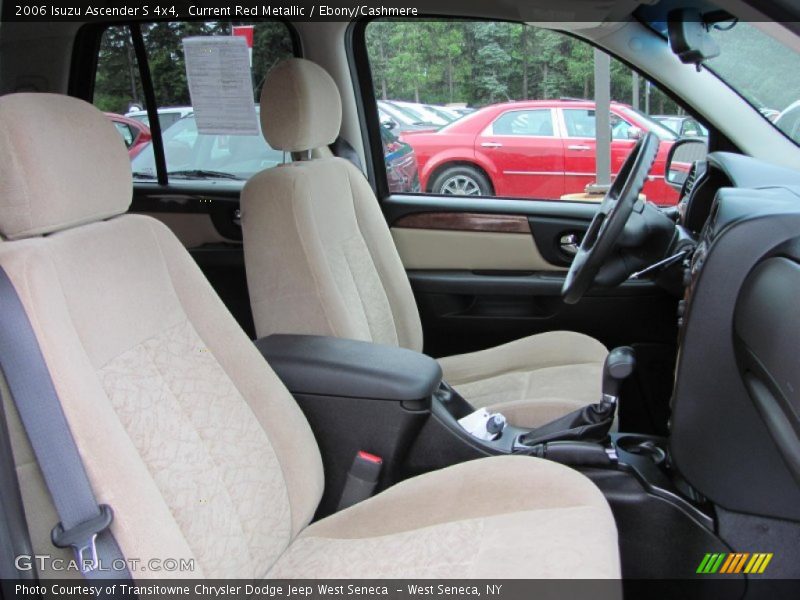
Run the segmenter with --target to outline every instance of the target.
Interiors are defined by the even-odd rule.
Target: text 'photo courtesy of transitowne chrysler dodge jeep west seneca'
[[[295,598],[608,598],[800,598],[800,5],[788,0],[527,0],[355,4],[103,3],[35,4],[0,0],[0,584],[3,598]]]

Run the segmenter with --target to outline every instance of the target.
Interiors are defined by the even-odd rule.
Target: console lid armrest
[[[437,361],[423,354],[401,348],[333,337],[275,334],[255,341],[256,346],[292,394],[306,394],[397,401],[411,401],[429,398],[437,389],[442,379],[442,371]]]

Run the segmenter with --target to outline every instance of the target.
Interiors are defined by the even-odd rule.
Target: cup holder
[[[667,456],[666,450],[655,440],[636,436],[622,436],[616,439],[616,445],[618,449],[628,453],[647,458],[657,465],[661,465],[665,463]]]

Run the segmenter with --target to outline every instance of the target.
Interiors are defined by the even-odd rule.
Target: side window
[[[614,114],[610,114],[610,123],[612,135],[612,140],[624,140],[635,139],[634,132],[637,128],[627,121]]]
[[[588,109],[564,109],[563,113],[568,137],[579,138],[594,138],[596,135],[596,130],[595,111]]]
[[[153,84],[169,182],[223,179],[244,181],[259,171],[289,161],[290,157],[269,147],[261,135],[215,135],[199,133],[191,103],[184,58],[183,40],[189,37],[234,35],[229,23],[192,21],[188,22],[141,23],[147,62]],[[150,122],[130,30],[126,24],[107,28],[101,41],[95,80],[94,103],[105,112],[133,117],[149,127]],[[268,70],[281,60],[294,55],[290,32],[283,22],[260,21],[255,23],[237,25],[237,29],[252,27],[251,66],[254,106],[260,94],[260,87]],[[153,180],[157,177],[153,147],[149,142],[132,159],[132,170],[137,180]],[[129,140],[117,125],[128,146],[135,141],[136,132],[129,131]]]
[[[607,148],[598,147],[595,117],[595,50],[588,42],[531,24],[454,19],[427,20],[375,19],[366,26],[364,39],[380,120],[406,149],[402,165],[384,154],[390,193],[475,195],[529,199],[597,201],[603,199],[593,194],[599,180],[607,180],[618,172],[635,142],[644,132],[654,132],[662,145],[643,192],[646,197],[661,205],[676,204],[679,194],[663,181],[664,158],[678,135],[654,121],[649,114],[666,118],[684,114],[671,98],[620,61],[601,56],[599,60],[610,60],[609,78],[612,143]],[[596,174],[597,158],[600,153],[609,155],[611,174]],[[417,163],[416,177],[409,173],[410,154]],[[578,143],[563,143],[563,138],[581,138]]]
[[[525,111],[509,111],[500,116],[492,125],[492,133],[495,135],[503,135],[538,136],[551,137],[555,136],[552,118],[552,111],[549,109]]]

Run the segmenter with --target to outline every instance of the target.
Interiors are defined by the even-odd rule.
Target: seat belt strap
[[[87,579],[131,579],[122,553],[109,528],[114,516],[111,507],[98,504],[32,327],[18,294],[4,269],[0,266],[0,364],[21,420],[61,522],[52,530],[52,540],[55,546],[73,548],[78,567]]]

